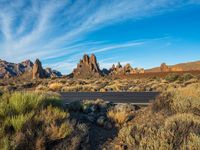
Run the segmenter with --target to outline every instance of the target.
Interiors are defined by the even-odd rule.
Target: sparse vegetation
[[[200,82],[197,76],[186,74],[169,74],[165,77],[161,78],[123,79],[100,78],[96,79],[54,79],[34,80],[35,83],[32,83],[36,92],[12,92],[19,88],[18,80],[16,83],[7,85],[2,83],[0,95],[0,149],[21,149],[24,147],[30,147],[33,149],[70,149],[74,149],[83,148],[88,149],[88,145],[92,145],[95,139],[99,142],[93,145],[103,148],[112,149],[138,149],[142,150],[151,149],[166,149],[170,150],[177,149],[198,149],[200,141],[200,117]],[[137,110],[136,107],[129,104],[123,104],[115,105],[102,100],[91,101],[87,100],[80,102],[73,102],[64,107],[60,99],[59,94],[53,93],[62,91],[99,91],[103,92],[110,91],[157,91],[162,92],[156,101],[147,107]],[[31,84],[27,83],[20,87],[24,89]],[[107,136],[112,137],[109,141]]]
[[[69,119],[69,113],[64,110],[59,104],[58,106],[59,97],[56,95],[51,93],[43,94],[45,93],[29,92],[16,92],[11,94],[4,94],[0,99],[0,149],[23,149],[26,147],[29,149],[46,149],[49,144],[53,146],[51,143],[53,143],[56,141],[67,138],[74,132],[75,126],[69,122],[68,117]]]
[[[175,73],[170,73],[172,74],[168,74],[165,78],[165,80],[169,82],[173,82],[177,80],[178,80],[179,76],[180,78],[179,74]]]

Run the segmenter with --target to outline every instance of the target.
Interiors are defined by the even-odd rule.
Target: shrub
[[[44,98],[42,94],[37,93],[23,92],[16,92],[10,95],[12,96],[9,99],[9,105],[13,111],[14,112],[16,112],[16,114],[21,114],[29,112],[34,109],[36,109],[41,102]]]
[[[124,104],[125,105],[119,104],[115,106],[110,108],[107,113],[107,117],[112,121],[116,123],[121,124],[126,123],[124,122],[128,121],[129,117],[133,116],[132,115],[131,111],[135,110],[135,108],[133,105],[134,109],[131,106]]]
[[[165,78],[165,80],[169,82],[173,82],[177,80],[180,76],[176,73],[172,73],[168,74]]]
[[[58,105],[59,97],[53,93],[44,93],[32,92],[34,93],[26,92],[17,92],[10,94],[5,94],[0,97],[0,149],[22,149],[25,147],[29,149],[46,149],[46,145],[49,143],[53,143],[57,141],[70,135],[73,130],[73,128],[67,120],[69,113],[65,112],[63,108]]]
[[[171,101],[170,104],[171,109],[175,112],[183,112],[181,113],[187,112],[200,113],[200,91],[199,84],[194,84],[183,88],[179,88],[171,91],[172,95]]]
[[[60,83],[53,83],[49,85],[50,90],[55,91],[60,91],[63,85]]]
[[[107,116],[108,118],[116,123],[120,124],[124,123],[127,119],[129,115],[130,114],[125,111],[116,111],[111,109],[112,110],[110,110],[107,112]]]
[[[63,110],[62,109],[51,106],[48,106],[47,108],[41,111],[40,112],[39,116],[36,118],[39,119],[41,121],[45,122],[47,124],[54,123],[52,122],[63,121],[61,120],[65,119],[69,117],[69,114]]]
[[[5,126],[12,127],[13,127],[16,132],[19,132],[27,121],[31,119],[33,115],[33,113],[30,113],[26,114],[21,114],[16,116],[8,117],[5,121]]]
[[[195,77],[193,75],[189,73],[186,73],[182,75],[179,79],[181,81],[187,81]]]
[[[64,138],[71,134],[72,130],[72,128],[68,125],[70,124],[65,123],[60,124],[62,125],[56,125],[55,123],[51,123],[50,125],[45,128],[45,133],[50,140],[56,140]]]

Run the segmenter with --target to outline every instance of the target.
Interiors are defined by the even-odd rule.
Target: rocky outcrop
[[[75,68],[72,74],[73,74],[73,77],[87,78],[90,77],[98,77],[102,76],[102,73],[97,62],[96,56],[93,53],[89,58],[89,56],[85,54],[83,57],[84,58],[80,60],[79,65],[78,63],[76,70]]]
[[[62,76],[61,72],[54,70],[50,69],[52,68],[47,68],[46,67],[45,72],[46,77],[61,77]]]
[[[170,72],[170,70],[169,66],[168,66],[164,63],[162,63],[160,67],[160,71],[163,72]]]
[[[59,71],[53,70],[50,68],[43,69],[42,65],[39,59],[36,59],[35,63],[34,64],[32,74],[33,72],[32,78],[35,79],[43,78],[56,77],[61,77],[62,75]]]
[[[113,65],[111,69],[110,68],[110,73],[108,74],[113,75],[124,75],[139,74],[144,73],[144,69],[140,68],[142,69],[136,68],[131,68],[133,67],[129,64],[127,64],[123,67],[119,62],[117,66]]]
[[[7,78],[19,76],[28,71],[31,71],[33,66],[33,63],[29,60],[27,60],[21,63],[15,64],[17,63],[12,63],[2,60],[0,60],[0,78]]]
[[[160,67],[160,72],[176,72],[183,71],[183,69],[179,67],[170,67],[164,63],[162,63]]]
[[[59,77],[63,75],[59,72],[55,70],[50,69],[52,68],[47,68],[45,71],[42,67],[42,66],[41,62],[38,60],[37,59],[34,65],[32,62],[33,61],[27,60],[20,63],[13,63],[5,61],[0,59],[0,78],[5,78],[18,77],[22,76],[28,78],[42,78],[55,77]]]
[[[43,68],[41,63],[39,59],[36,59],[36,60],[33,67],[33,74],[32,78],[35,79],[42,78],[46,78],[45,71]]]

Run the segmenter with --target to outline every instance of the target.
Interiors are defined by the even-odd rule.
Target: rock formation
[[[169,66],[168,66],[164,63],[162,63],[160,67],[160,71],[163,72],[170,72],[170,70]]]
[[[45,72],[46,77],[61,77],[62,76],[61,72],[54,70],[50,69],[52,68],[47,68],[46,67]]]
[[[33,66],[33,63],[29,60],[25,61],[21,63],[15,64],[16,63],[12,63],[2,60],[0,60],[0,78],[8,78],[22,75],[23,73],[27,71],[31,71]]]
[[[40,61],[38,60],[37,59],[34,65],[30,60],[27,60],[20,63],[11,63],[0,59],[0,78],[6,78],[17,77],[22,76],[28,78],[35,78],[46,77],[44,78],[51,77],[59,77],[63,75],[59,72],[55,70],[50,70],[52,69],[48,68],[45,70],[43,69]],[[44,71],[41,71],[42,70]]]
[[[163,72],[176,72],[183,71],[183,69],[179,67],[170,67],[164,63],[162,63],[160,67],[160,71]]]
[[[39,59],[36,59],[36,60],[33,67],[33,75],[32,78],[34,79],[43,78],[47,77],[45,75],[45,70],[43,68],[41,63]]]
[[[80,60],[79,65],[78,63],[76,70],[75,68],[72,74],[73,74],[73,77],[87,78],[90,77],[98,77],[102,75],[102,73],[97,62],[96,56],[93,53],[89,58],[89,56],[85,54],[86,55],[84,55],[82,60]]]
[[[130,64],[127,64],[123,67],[119,62],[117,66],[113,65],[111,69],[110,70],[110,75],[124,75],[139,74],[144,73],[144,69],[140,68],[142,69],[134,68],[132,68]]]

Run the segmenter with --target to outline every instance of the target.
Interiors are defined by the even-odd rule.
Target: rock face
[[[5,78],[18,77],[23,75],[24,77],[24,74],[26,78],[40,78],[55,77],[59,77],[63,75],[59,72],[55,70],[51,70],[50,68],[47,68],[45,71],[42,67],[42,65],[40,61],[38,60],[37,59],[34,65],[30,60],[27,60],[17,64],[18,63],[11,63],[0,59],[0,78]]]
[[[162,63],[160,67],[160,71],[163,72],[176,72],[183,71],[183,69],[179,67],[170,67],[164,63]]]
[[[73,77],[79,77],[83,78],[94,77],[98,77],[102,76],[102,73],[97,62],[96,56],[93,53],[89,58],[89,56],[85,54],[86,55],[84,55],[82,60],[80,60],[79,65],[78,63],[76,70],[75,68],[72,74],[73,74]]]
[[[144,69],[140,68],[142,69],[134,68],[132,68],[130,64],[127,64],[123,67],[119,62],[117,66],[113,65],[111,69],[110,68],[110,73],[108,74],[113,75],[124,75],[139,74],[144,73]]]
[[[16,63],[12,63],[2,60],[0,60],[0,78],[7,78],[19,76],[26,72],[28,72],[32,70],[33,64],[30,60],[27,60],[21,63],[15,64]]]
[[[45,72],[45,70],[43,68],[41,63],[39,59],[36,59],[36,60],[33,67],[33,74],[32,78],[34,79],[41,78],[45,78],[46,77]]]
[[[50,69],[52,68],[47,68],[46,67],[45,72],[46,77],[61,77],[62,76],[61,72],[54,70]]]
[[[39,59],[36,59],[35,63],[34,64],[32,74],[33,72],[32,78],[35,79],[43,78],[56,77],[61,77],[62,75],[59,71],[53,70],[50,68],[43,69],[42,65]]]

